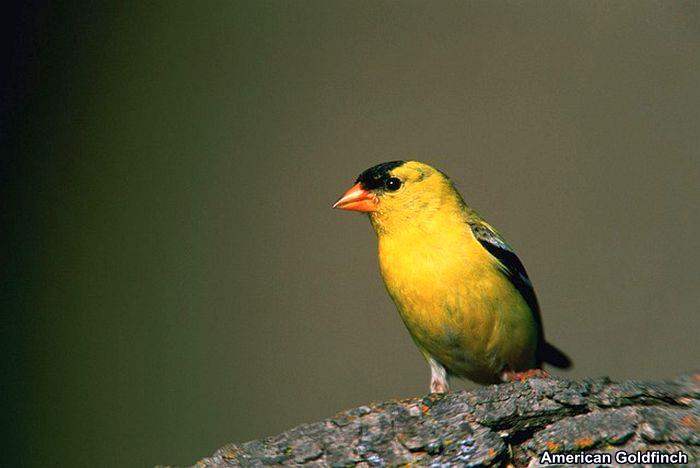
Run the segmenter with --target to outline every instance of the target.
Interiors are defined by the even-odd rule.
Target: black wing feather
[[[473,234],[485,249],[503,265],[502,271],[516,288],[524,299],[532,311],[536,321],[538,329],[539,339],[543,340],[542,326],[539,307],[535,293],[524,266],[518,257],[512,249],[500,236],[483,224],[470,224]]]
[[[479,223],[468,223],[475,237],[488,252],[500,262],[504,274],[519,292],[531,310],[536,324],[538,335],[538,346],[537,357],[538,363],[545,361],[559,367],[569,367],[572,363],[563,353],[553,346],[545,342],[539,305],[531,282],[523,264],[510,246],[494,231],[487,225]]]

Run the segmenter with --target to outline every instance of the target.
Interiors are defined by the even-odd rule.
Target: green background
[[[5,258],[5,367],[8,423],[16,437],[8,454],[24,465],[125,466],[190,463],[226,443],[261,437],[371,401],[422,394],[427,390],[428,372],[385,292],[377,270],[374,234],[364,217],[329,209],[360,171],[381,161],[415,157],[448,172],[465,196],[517,249],[539,293],[547,335],[576,361],[571,377],[610,375],[615,378],[668,378],[697,366],[699,229],[700,5],[696,2],[208,2],[103,2],[73,7],[55,5],[38,10],[33,36],[24,38],[21,84],[4,113],[3,144],[7,152],[3,230],[9,234]]]

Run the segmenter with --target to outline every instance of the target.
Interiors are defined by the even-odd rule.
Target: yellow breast
[[[514,369],[525,368],[533,364],[536,344],[536,328],[532,314],[517,290],[498,268],[497,262],[473,236],[468,224],[458,219],[455,223],[453,214],[445,219],[436,221],[437,230],[414,229],[394,230],[391,235],[379,236],[379,260],[381,273],[389,293],[396,304],[402,318],[415,342],[454,374],[468,377],[478,382],[493,382],[505,364]]]

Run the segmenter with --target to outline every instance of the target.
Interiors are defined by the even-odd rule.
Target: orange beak
[[[376,211],[379,200],[374,194],[362,188],[361,184],[357,183],[343,194],[343,196],[332,206],[334,208],[351,211],[366,212]]]

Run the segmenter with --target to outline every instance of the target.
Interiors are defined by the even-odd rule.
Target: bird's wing
[[[492,227],[483,222],[468,222],[474,236],[481,244],[499,263],[500,269],[519,292],[530,308],[534,317],[539,335],[538,339],[540,343],[544,343],[544,339],[540,311],[536,296],[532,285],[523,264],[513,250]]]

